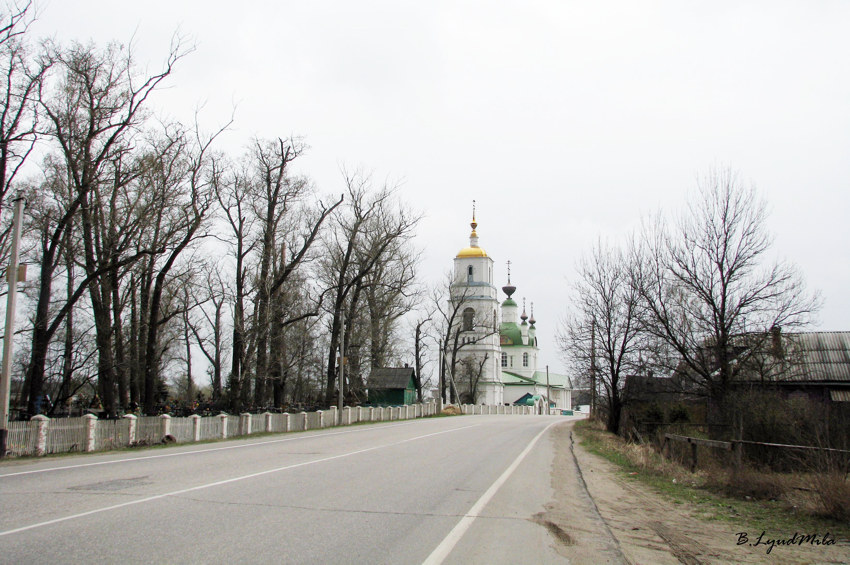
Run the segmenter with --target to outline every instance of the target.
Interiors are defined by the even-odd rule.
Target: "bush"
[[[751,498],[761,500],[777,500],[782,497],[786,490],[785,482],[782,477],[772,473],[743,468],[739,471],[730,473],[725,477],[723,490],[726,494],[740,498]]]
[[[850,483],[845,475],[839,472],[828,472],[815,475],[813,483],[813,487],[817,495],[821,508],[821,513],[827,517],[846,522],[850,522]]]

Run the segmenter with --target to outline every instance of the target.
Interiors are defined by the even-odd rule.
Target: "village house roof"
[[[387,389],[405,389],[414,375],[414,369],[411,367],[404,367],[400,368],[373,368],[367,382],[367,388],[372,390]]]
[[[835,381],[850,382],[850,332],[806,332],[783,336],[783,342],[788,342],[791,355],[797,354],[802,370],[792,373],[791,378],[795,380],[812,381]]]

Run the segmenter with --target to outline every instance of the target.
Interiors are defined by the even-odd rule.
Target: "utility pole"
[[[548,416],[550,413],[550,404],[551,394],[549,376],[549,368],[547,364],[546,366],[547,391],[547,398],[546,402],[547,408],[546,412]]]
[[[345,346],[345,324],[344,309],[341,313],[340,351],[339,374],[339,379],[338,386],[339,390],[337,411],[338,413],[338,422],[340,426],[342,423],[342,414],[344,399],[343,401],[344,374],[345,356],[344,358]]]
[[[442,411],[444,400],[443,396],[444,394],[444,352],[441,344],[439,354],[438,384],[438,397],[437,414],[440,414]]]
[[[16,302],[18,275],[18,267],[22,217],[24,202],[23,196],[19,193],[14,200],[14,209],[10,263],[7,273],[8,286],[4,342],[3,349],[2,372],[0,372],[0,458],[5,457],[7,450],[8,427],[10,400],[10,387]]]
[[[593,419],[596,414],[596,362],[595,339],[595,321],[592,322],[591,345],[591,366],[590,370],[591,376],[591,389],[590,412],[590,418]]]

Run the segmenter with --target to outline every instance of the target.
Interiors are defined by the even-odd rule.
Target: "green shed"
[[[416,402],[415,371],[411,366],[401,368],[377,368],[373,369],[367,381],[368,402],[373,405],[399,405],[412,404]]]

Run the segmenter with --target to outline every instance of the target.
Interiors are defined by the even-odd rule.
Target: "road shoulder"
[[[845,563],[848,559],[846,548],[813,545],[773,547],[771,553],[767,553],[768,546],[738,545],[740,531],[747,529],[742,525],[721,521],[712,521],[701,518],[697,507],[685,501],[674,502],[668,498],[655,492],[649,487],[631,479],[611,463],[583,449],[577,441],[571,442],[571,426],[559,426],[552,430],[556,444],[555,465],[551,476],[556,493],[556,505],[570,508],[569,498],[576,495],[555,485],[570,485],[575,482],[570,476],[577,464],[589,495],[609,530],[615,538],[625,560],[632,563],[760,563],[780,561],[784,563]],[[554,522],[567,533],[577,525],[569,512],[554,514],[562,520]],[[749,534],[751,540],[760,533],[751,530]]]

